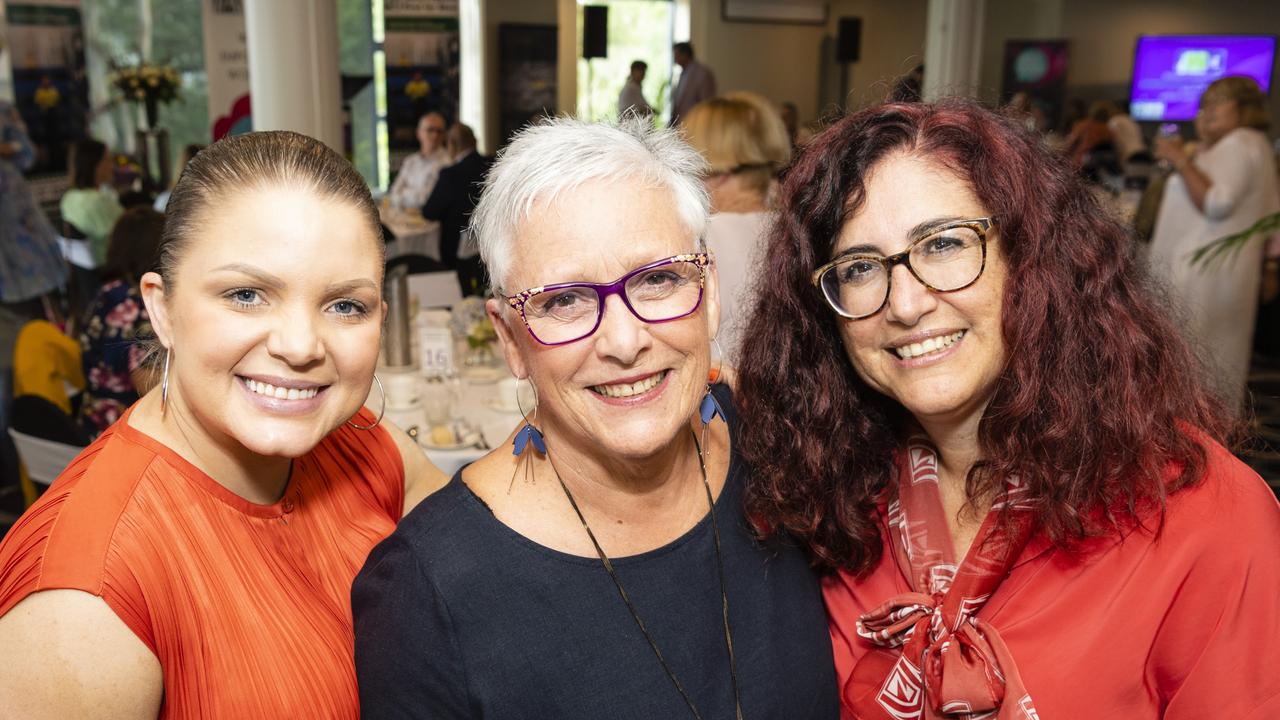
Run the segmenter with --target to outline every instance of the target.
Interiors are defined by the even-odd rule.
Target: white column
[[[575,0],[557,0],[557,114],[567,116],[578,116],[577,84],[578,62],[580,47],[578,21],[578,7]]]
[[[244,4],[253,126],[255,130],[291,130],[317,138],[339,152],[343,151],[342,118],[336,11],[336,0],[247,0]]]
[[[985,0],[930,0],[928,7],[923,95],[926,102],[953,95],[976,97],[980,79],[982,39]]]
[[[496,145],[491,136],[486,119],[487,112],[484,85],[486,70],[484,59],[489,56],[485,43],[485,31],[486,21],[484,4],[479,0],[459,0],[459,35],[460,51],[459,74],[459,121],[473,129],[478,139],[478,151],[482,154],[492,154]]]

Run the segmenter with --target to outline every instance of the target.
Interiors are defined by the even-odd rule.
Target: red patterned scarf
[[[1030,535],[1032,512],[1016,504],[1023,491],[1016,480],[1009,482],[1007,496],[990,509],[963,563],[958,568],[941,500],[936,452],[924,437],[912,437],[900,460],[897,498],[888,505],[888,530],[896,562],[914,590],[895,596],[857,620],[857,633],[879,647],[860,659],[844,689],[844,704],[865,720],[1037,720],[1038,716],[1007,647],[993,626],[976,616],[1020,554]],[[998,527],[998,513],[1011,503],[1013,524],[1007,534]]]

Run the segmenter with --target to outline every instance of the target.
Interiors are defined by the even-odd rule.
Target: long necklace
[[[557,480],[590,539],[604,568],[617,588],[620,596],[668,677],[689,708],[694,718],[702,718],[689,695],[670,667],[636,609],[618,577],[612,563],[595,536],[572,494],[561,478],[553,463],[549,462]],[[707,479],[702,446],[695,433],[693,439],[697,451],[702,482],[709,506],[722,602],[722,612],[725,641],[730,663],[730,672],[735,705],[735,717],[739,720],[744,719],[741,707],[734,649],[729,620],[729,613],[720,537],[711,490]]]

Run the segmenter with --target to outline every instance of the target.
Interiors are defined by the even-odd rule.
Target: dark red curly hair
[[[1039,509],[1039,529],[1061,547],[1087,536],[1144,524],[1154,509],[1158,528],[1167,495],[1198,480],[1206,463],[1205,438],[1229,444],[1235,437],[1229,412],[1201,383],[1201,365],[1183,342],[1135,252],[1129,231],[1112,217],[1060,156],[1017,122],[970,101],[951,100],[936,104],[886,104],[844,118],[811,141],[783,178],[778,222],[768,246],[741,360],[738,396],[744,416],[742,448],[756,471],[747,496],[748,511],[767,527],[782,528],[806,543],[815,565],[824,571],[866,572],[878,565],[883,547],[874,509],[893,473],[893,460],[902,440],[907,411],[859,380],[842,346],[837,317],[810,282],[811,271],[829,259],[842,224],[864,203],[866,175],[888,154],[905,151],[929,158],[965,178],[998,224],[1001,248],[1007,267],[1001,324],[1008,358],[978,428],[982,461],[967,476],[968,497],[1000,498],[1006,477],[1018,475]]]

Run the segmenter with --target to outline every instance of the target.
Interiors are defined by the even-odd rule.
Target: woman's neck
[[[162,410],[160,399],[161,390],[157,387],[143,398],[130,416],[130,425],[161,442],[231,492],[252,503],[266,505],[275,503],[282,497],[288,482],[292,462],[290,458],[261,456],[247,449],[233,438],[213,433],[203,427],[172,390],[166,407]]]

